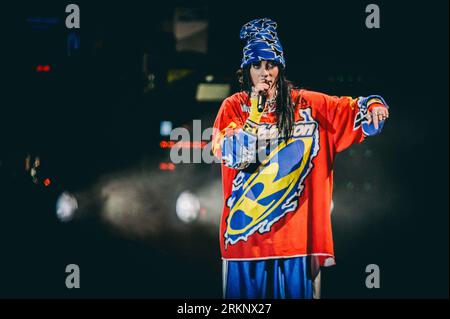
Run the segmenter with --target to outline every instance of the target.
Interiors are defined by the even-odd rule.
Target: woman
[[[329,96],[318,92],[294,89],[284,76],[285,64],[283,50],[276,31],[277,24],[266,18],[250,21],[241,28],[241,38],[246,40],[239,75],[243,90],[225,99],[219,111],[214,125],[213,148],[214,154],[222,159],[222,175],[224,202],[220,233],[221,250],[223,261],[224,298],[319,298],[320,267],[335,265],[330,215],[333,178],[333,162],[336,154],[353,144],[361,142],[367,137],[378,134],[389,115],[387,106],[382,97],[374,95],[358,98]],[[266,97],[265,103],[261,103],[262,97]]]

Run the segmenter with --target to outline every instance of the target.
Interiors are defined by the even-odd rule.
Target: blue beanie
[[[278,62],[285,67],[285,60],[283,54],[283,50],[276,31],[277,23],[269,18],[262,18],[253,20],[247,23],[241,28],[240,37],[243,40],[248,40],[243,50],[243,55],[241,67],[245,67],[254,62],[264,60],[270,60]]]

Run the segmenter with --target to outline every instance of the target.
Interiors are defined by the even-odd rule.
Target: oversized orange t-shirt
[[[220,228],[220,239],[222,258],[229,260],[241,260],[282,258],[311,255],[318,257],[321,267],[335,264],[330,212],[331,207],[333,180],[333,164],[336,154],[353,144],[363,141],[365,137],[361,123],[367,111],[366,107],[361,107],[361,98],[337,97],[306,90],[291,90],[295,117],[293,135],[287,142],[277,137],[275,108],[269,107],[262,116],[258,131],[259,149],[265,149],[264,156],[244,169],[238,170],[222,165],[222,175],[224,204]],[[222,142],[229,132],[241,129],[249,115],[250,103],[247,93],[239,92],[225,99],[218,113],[214,126],[216,132],[213,137],[213,151],[219,155]],[[263,140],[278,141],[270,147]]]

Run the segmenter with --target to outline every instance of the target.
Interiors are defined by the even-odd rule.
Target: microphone
[[[258,112],[262,112],[264,109],[264,108],[266,101],[267,96],[267,92],[260,92],[260,94],[258,96],[258,102],[257,109],[258,107]]]

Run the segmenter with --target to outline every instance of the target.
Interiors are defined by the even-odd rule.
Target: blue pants
[[[223,270],[224,298],[241,299],[262,299],[266,298],[273,299],[313,299],[313,282],[310,257],[295,257],[293,258],[276,259],[245,261],[223,261]]]

